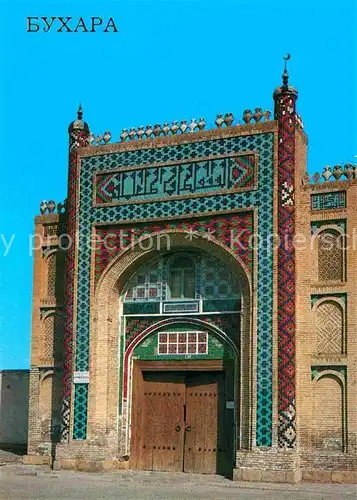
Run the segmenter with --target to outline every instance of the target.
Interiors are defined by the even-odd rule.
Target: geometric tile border
[[[274,149],[274,134],[270,132],[245,136],[224,138],[149,149],[141,149],[86,157],[81,160],[79,208],[78,212],[79,236],[76,325],[76,353],[75,370],[80,371],[88,371],[89,351],[89,324],[90,270],[91,258],[90,241],[93,223],[113,225],[117,222],[167,217],[188,214],[190,219],[196,214],[246,208],[256,207],[258,216],[258,233],[261,241],[268,241],[273,229]],[[174,161],[215,154],[229,154],[249,151],[257,152],[259,156],[258,175],[258,189],[240,193],[218,194],[214,196],[191,197],[181,200],[166,201],[105,207],[93,207],[93,173],[121,166],[157,163],[164,161]],[[272,325],[273,303],[272,291],[273,283],[273,251],[264,243],[258,253],[257,272],[258,287],[257,296],[257,380],[256,441],[258,446],[271,446],[272,442]],[[78,419],[76,425],[82,425]],[[78,433],[75,427],[74,436]]]
[[[78,147],[87,145],[88,138],[89,134],[88,130],[79,130],[74,129],[70,134],[69,139],[69,146],[70,150],[69,159],[69,173],[68,188],[67,211],[68,215],[67,232],[72,242],[67,252],[66,263],[66,271],[65,316],[66,318],[64,332],[64,355],[62,385],[63,391],[61,415],[61,442],[67,442],[69,438],[70,417],[71,411],[73,357],[73,350],[72,350],[74,331],[74,283],[76,267],[75,257],[76,251],[76,225],[78,210],[78,194],[77,190],[79,173],[78,170]]]
[[[276,118],[278,123],[278,232],[280,239],[278,250],[278,419],[278,443],[281,448],[295,448],[296,440],[295,349],[295,331],[296,327],[295,312],[295,246],[294,242],[295,232],[295,105],[297,94],[295,90],[284,84],[275,95]]]

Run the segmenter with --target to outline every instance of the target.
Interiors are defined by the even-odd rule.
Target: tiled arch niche
[[[135,274],[157,257],[157,250],[144,251],[137,245],[119,254],[108,266],[101,277],[94,297],[93,320],[94,327],[91,335],[90,360],[90,370],[95,376],[89,387],[88,402],[88,426],[85,430],[89,437],[101,427],[105,433],[119,436],[119,449],[123,452],[127,442],[125,415],[129,413],[124,399],[124,388],[129,383],[130,371],[125,372],[125,355],[133,340],[155,326],[160,321],[175,320],[182,316],[185,321],[202,321],[205,326],[204,331],[215,329],[230,338],[235,337],[234,341],[245,355],[241,357],[237,383],[240,388],[240,398],[245,400],[245,405],[241,408],[239,438],[242,447],[249,448],[254,430],[248,401],[256,397],[256,392],[251,390],[251,368],[254,357],[254,333],[251,322],[251,285],[249,276],[235,254],[217,242],[199,237],[188,243],[185,232],[171,232],[172,246],[170,252],[185,251],[202,255],[203,251],[214,260],[224,260],[231,274],[237,280],[242,297],[242,316],[236,310],[234,315],[226,311],[205,311],[198,314],[181,314],[167,315],[149,314],[140,316],[123,314],[123,296],[127,292],[127,282],[135,278]],[[105,377],[101,367],[105,365],[109,367],[108,373]],[[199,329],[191,324],[189,330],[202,330],[202,324]],[[107,342],[107,350],[100,348]],[[77,418],[75,409],[74,418]]]
[[[220,259],[212,256],[205,252],[190,250],[176,250],[164,254],[149,261],[133,274],[123,294],[124,308],[124,314],[130,314],[130,305],[141,304],[137,309],[141,314],[147,303],[154,303],[167,302],[160,309],[146,308],[152,312],[198,312],[203,309],[207,312],[219,312],[223,310],[239,311],[241,294],[238,281]],[[186,262],[192,265],[194,277],[194,293],[192,297],[172,298],[170,286],[172,267],[179,258],[182,263]],[[203,301],[207,304],[207,308],[198,306],[197,301]],[[180,308],[180,304],[186,304],[186,308]],[[196,307],[188,307],[190,302]]]
[[[238,280],[220,259],[202,250],[186,249],[178,249],[164,253],[159,258],[150,259],[143,265],[135,270],[122,294],[123,314],[121,337],[126,343],[121,349],[123,356],[120,363],[124,370],[120,385],[120,412],[123,420],[122,433],[122,454],[130,454],[130,416],[132,392],[131,374],[133,369],[132,360],[137,359],[149,361],[178,360],[231,360],[235,362],[235,378],[239,379],[238,354],[240,350],[241,318],[241,294]],[[188,261],[193,265],[195,282],[194,286],[195,292],[193,297],[171,298],[170,275],[173,265],[178,259],[183,264]],[[221,339],[211,331],[215,328],[221,333]]]

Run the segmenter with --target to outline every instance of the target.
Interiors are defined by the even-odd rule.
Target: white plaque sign
[[[89,384],[89,371],[75,371],[73,375],[73,382],[76,384],[81,383],[85,384]]]

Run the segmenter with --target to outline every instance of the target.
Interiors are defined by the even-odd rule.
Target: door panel
[[[209,372],[169,371],[147,372],[137,369],[134,376],[131,451],[131,463],[134,468],[147,470],[187,472],[214,474],[225,474],[230,471],[232,462],[230,449],[233,442],[233,420],[227,418],[225,407],[226,400],[224,372]]]
[[[224,472],[226,468],[226,455],[224,433],[224,407],[225,403],[224,384],[224,374],[216,373],[187,374],[186,381],[186,414],[184,458],[184,472],[209,473],[214,474],[218,472]]]
[[[136,453],[137,459],[137,468],[148,470],[175,471],[182,471],[183,463],[183,449],[184,427],[183,414],[185,393],[184,374],[165,372],[145,372],[143,376],[141,395],[140,415],[138,415],[138,424],[135,431],[141,435],[137,437]]]

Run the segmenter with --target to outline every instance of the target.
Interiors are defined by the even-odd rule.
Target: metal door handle
[[[192,430],[191,426],[186,426],[185,430],[188,432],[190,432]]]
[[[176,425],[175,429],[177,433],[178,432],[181,430],[181,426],[180,425]]]

